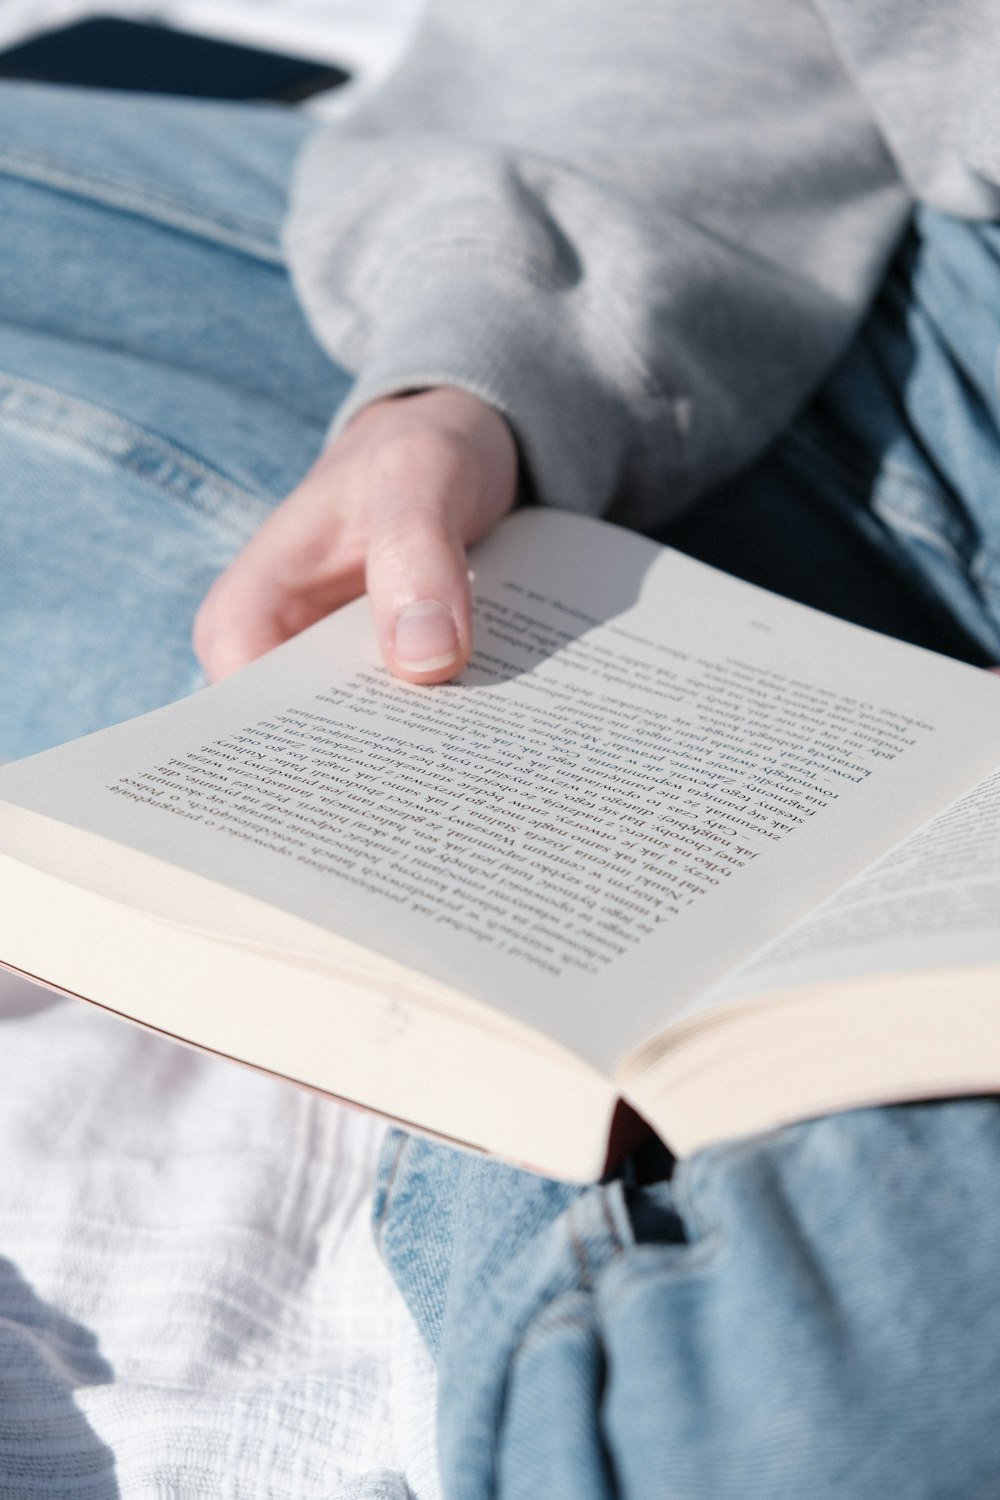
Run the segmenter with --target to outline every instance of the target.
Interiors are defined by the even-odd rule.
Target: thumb
[[[472,619],[466,547],[484,535],[511,508],[516,494],[517,451],[506,423],[486,407],[473,414],[474,427],[469,431],[448,422],[404,432],[382,451],[371,472],[368,501],[369,535],[365,577],[376,633],[383,658],[393,674],[414,682],[433,683],[452,678],[467,662],[472,646]],[[445,403],[453,393],[441,391],[436,393]]]

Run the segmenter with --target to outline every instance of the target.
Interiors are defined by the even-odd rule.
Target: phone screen
[[[161,25],[114,18],[93,18],[33,37],[0,54],[0,77],[221,99],[255,99],[293,103],[347,81],[348,73],[327,62],[280,54],[244,45],[174,30]]]

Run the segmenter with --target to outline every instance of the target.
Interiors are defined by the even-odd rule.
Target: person
[[[403,63],[381,91],[325,130],[277,111],[9,91],[4,138],[4,417],[20,482],[7,506],[5,753],[16,753],[187,691],[201,681],[187,631],[209,676],[220,677],[367,588],[387,664],[401,676],[429,685],[455,675],[471,648],[465,550],[519,499],[606,514],[807,602],[985,666],[1000,660],[997,463],[1000,452],[1000,126],[991,97],[1000,32],[984,0],[962,0],[944,16],[926,0],[652,3],[536,8],[511,0],[477,11],[439,0]],[[577,1189],[396,1135],[384,1159],[375,1220],[383,1250],[439,1363],[441,1470],[449,1497],[712,1497],[969,1497],[1000,1493],[999,1111],[993,1098],[860,1110],[708,1149],[675,1166],[655,1144],[638,1153],[614,1181]],[[296,289],[322,353],[293,304],[275,232],[295,156],[299,158],[285,245]]]

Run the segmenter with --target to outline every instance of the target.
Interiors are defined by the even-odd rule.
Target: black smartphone
[[[348,73],[327,62],[276,53],[245,45],[175,30],[164,25],[98,16],[32,37],[0,54],[0,77],[75,85],[221,99],[266,100],[293,103],[347,81]]]

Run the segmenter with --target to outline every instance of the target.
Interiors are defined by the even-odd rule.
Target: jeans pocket
[[[203,681],[189,641],[193,615],[212,578],[267,515],[272,502],[246,491],[168,438],[85,401],[32,381],[0,374],[0,469],[5,477],[0,516],[0,758],[15,757],[154,708],[197,687]]]

